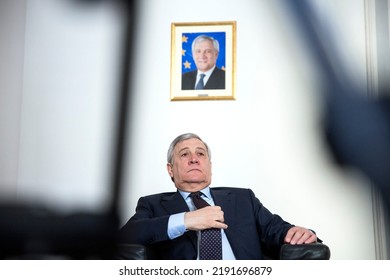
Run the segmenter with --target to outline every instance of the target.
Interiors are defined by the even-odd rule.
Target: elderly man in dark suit
[[[177,192],[168,192],[146,196],[139,199],[135,214],[124,226],[121,230],[121,238],[124,242],[142,244],[148,247],[149,259],[239,259],[243,260],[256,259],[277,258],[281,247],[285,243],[295,244],[312,243],[317,241],[317,235],[311,230],[288,223],[279,216],[272,213],[264,206],[250,189],[222,187],[210,187],[211,179],[211,164],[209,147],[200,137],[192,133],[187,133],[177,137],[171,144],[168,151],[167,164],[167,170],[177,189]],[[208,235],[211,230],[218,236],[204,252],[202,247],[203,243],[213,238]],[[208,203],[206,207],[198,206],[198,199]]]
[[[182,77],[182,90],[196,90],[219,89],[225,89],[225,71],[217,67],[216,64],[219,52],[219,44],[217,40],[209,36],[204,35],[200,35],[193,40],[192,47],[192,53],[197,69],[183,74]]]

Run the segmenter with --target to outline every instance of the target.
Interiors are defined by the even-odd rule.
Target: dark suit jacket
[[[225,89],[225,71],[215,67],[206,84],[204,88],[205,89]],[[197,71],[198,70],[196,70],[182,74],[182,90],[194,90],[196,81]]]
[[[263,206],[250,189],[246,189],[222,187],[210,188],[216,206],[220,206],[224,212],[225,222],[228,226],[225,232],[236,258],[242,260],[257,259],[278,258],[279,251],[287,232],[293,225],[283,220],[280,216],[273,214]],[[195,231],[188,231],[178,238],[170,240],[167,234],[167,230],[169,215],[189,211],[186,203],[178,191],[152,195],[140,198],[136,209],[136,213],[125,225],[120,231],[121,242],[142,244],[148,247],[149,254],[148,259],[197,259],[197,236]]]

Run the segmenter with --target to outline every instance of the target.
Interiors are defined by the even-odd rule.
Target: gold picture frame
[[[218,22],[193,22],[171,23],[171,74],[170,97],[171,101],[192,100],[235,100],[235,78],[236,56],[236,21],[220,21]],[[197,68],[192,53],[192,42],[200,35],[208,36],[217,41],[219,46],[218,56],[216,62],[216,68],[223,76],[219,81],[219,86],[212,87],[211,75],[205,87],[205,90],[195,90],[195,75]],[[188,78],[183,78],[192,75],[191,82],[191,89],[187,83],[189,82]],[[210,88],[206,88],[208,83]]]

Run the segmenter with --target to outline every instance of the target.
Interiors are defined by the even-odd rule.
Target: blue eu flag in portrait
[[[225,63],[226,55],[226,32],[205,32],[201,33],[182,33],[182,72],[183,74],[190,71],[196,70],[196,66],[193,59],[191,47],[192,47],[192,43],[195,38],[200,35],[206,35],[212,37],[217,40],[219,44],[219,49],[220,47],[218,58],[216,62],[217,67],[221,69],[226,70],[226,61]]]

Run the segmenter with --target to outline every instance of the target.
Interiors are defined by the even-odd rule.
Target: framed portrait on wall
[[[171,23],[171,84],[170,97],[171,101],[186,100],[234,100],[235,96],[236,32],[236,21],[225,21],[227,22]]]

